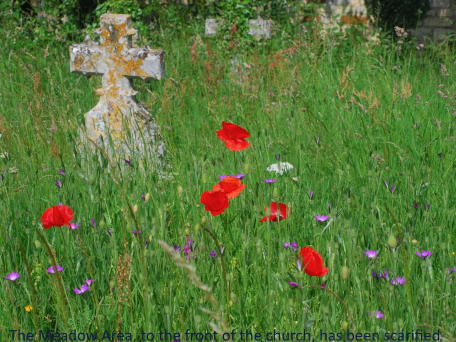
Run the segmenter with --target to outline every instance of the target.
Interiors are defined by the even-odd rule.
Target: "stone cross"
[[[133,87],[132,79],[140,79],[146,82],[153,80],[162,80],[165,76],[165,54],[163,50],[154,50],[147,46],[143,48],[132,47],[133,37],[137,31],[131,27],[132,19],[130,15],[108,14],[101,15],[100,27],[96,32],[100,37],[100,44],[87,40],[82,44],[74,44],[70,46],[70,72],[78,74],[83,74],[87,79],[94,75],[102,77],[102,87],[94,91],[100,96],[98,104],[85,115],[87,132],[93,139],[98,140],[101,134],[104,138],[109,132],[116,148],[121,147],[120,151],[129,155],[137,152],[142,153],[147,153],[147,146],[152,146],[152,153],[164,156],[164,144],[158,142],[158,127],[151,121],[151,117],[147,110],[134,98],[137,92]]]

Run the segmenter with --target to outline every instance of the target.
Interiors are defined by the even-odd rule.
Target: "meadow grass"
[[[128,332],[139,341],[143,332],[168,332],[184,334],[188,328],[192,332],[211,332],[215,329],[239,331],[261,333],[264,341],[266,332],[307,332],[318,341],[321,331],[339,333],[345,341],[347,329],[364,333],[407,332],[421,328],[453,341],[456,324],[454,192],[454,82],[453,49],[428,50],[418,59],[414,53],[398,55],[395,45],[387,43],[377,46],[342,37],[314,37],[299,42],[281,32],[265,45],[248,46],[243,53],[218,49],[214,40],[164,37],[157,46],[166,50],[166,81],[145,84],[135,81],[139,98],[153,114],[167,147],[167,165],[162,169],[147,164],[143,171],[139,158],[132,157],[132,165],[117,170],[119,179],[99,164],[100,151],[79,155],[76,132],[85,115],[98,101],[93,89],[99,87],[102,79],[70,74],[67,48],[50,49],[48,58],[43,50],[24,50],[21,42],[2,41],[0,64],[0,163],[2,178],[0,185],[1,298],[0,329],[3,341],[12,340],[10,330],[67,332]],[[243,173],[246,187],[221,216],[212,217],[200,202],[201,194],[219,182],[219,176]],[[283,244],[292,242],[318,250],[330,272],[323,277],[311,277],[297,270],[297,253]],[[73,209],[79,229],[70,231],[64,226],[42,230],[41,213],[60,202]],[[232,122],[250,131],[249,148],[232,153],[216,135],[223,121]],[[266,208],[273,200],[289,205],[292,215],[278,222],[260,222]],[[295,167],[282,176],[265,170],[278,159]],[[79,296],[73,291],[92,278],[92,289]],[[54,263],[64,267],[59,278],[45,271]],[[193,246],[188,263],[182,250],[189,237]],[[390,281],[373,277],[373,272],[382,273],[387,269]],[[415,253],[425,249],[433,255],[424,261]],[[391,285],[393,277],[405,277],[405,285]],[[214,237],[223,247],[224,271]],[[12,271],[22,275],[14,282],[4,279]],[[380,252],[374,260],[366,257],[368,249]],[[181,246],[180,256],[163,245]],[[140,248],[137,226],[148,247]],[[317,214],[330,217],[324,224],[316,221]],[[237,53],[239,66],[230,62]],[[299,283],[299,288],[289,286],[288,281]],[[140,195],[151,196],[146,203]],[[374,318],[378,310],[384,317]],[[273,185],[264,181],[275,178]]]

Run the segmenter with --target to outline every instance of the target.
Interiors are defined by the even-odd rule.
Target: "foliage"
[[[420,19],[424,18],[430,9],[430,0],[368,0],[366,3],[369,11],[374,17],[379,19],[379,25],[385,28],[389,31],[393,30],[395,26],[399,26],[408,30],[416,27]]]

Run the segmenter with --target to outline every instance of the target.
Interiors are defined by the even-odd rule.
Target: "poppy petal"
[[[51,207],[44,212],[41,219],[43,226],[44,229],[47,229],[52,227],[53,225],[54,227],[53,218],[53,211],[54,211],[53,207]]]
[[[225,142],[227,148],[233,151],[239,151],[245,149],[251,145],[245,140],[243,139],[236,139],[238,140],[232,139],[227,139]]]
[[[230,139],[230,138],[223,129],[219,130],[217,132],[218,137],[223,141],[225,141],[229,139]]]
[[[205,206],[205,210],[211,212],[212,216],[216,216],[222,213],[229,206],[227,194],[222,189],[218,191],[207,191],[203,193],[201,197],[201,201]]]
[[[223,178],[221,182],[213,186],[213,191],[217,191],[223,189],[227,194],[228,199],[232,199],[238,196],[246,186],[247,185],[242,185],[241,180],[235,177],[228,176],[228,177]]]
[[[66,205],[61,205],[57,207],[64,220],[64,224],[66,225],[70,225],[69,222],[74,218],[74,214],[72,210]]]
[[[239,126],[232,123],[228,123],[224,121],[222,123],[223,129],[226,133],[227,135],[233,139],[239,139],[246,138],[250,137],[249,132]]]

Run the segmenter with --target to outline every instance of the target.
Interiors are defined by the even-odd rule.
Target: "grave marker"
[[[93,41],[87,40],[81,44],[74,44],[70,46],[70,72],[78,74],[82,74],[87,78],[94,76],[102,76],[102,87],[94,91],[100,96],[98,104],[85,115],[87,132],[94,140],[99,141],[100,134],[104,138],[109,131],[118,152],[131,155],[136,152],[143,153],[148,153],[148,145],[152,142],[152,154],[160,156],[164,156],[164,143],[158,141],[158,126],[153,123],[150,114],[135,98],[137,92],[133,87],[132,79],[140,79],[145,82],[153,80],[162,80],[165,76],[165,52],[148,47],[142,48],[132,47],[133,37],[137,31],[131,27],[132,19],[130,15],[108,14],[101,15],[100,22],[100,28],[96,31],[100,36],[100,45]]]
[[[267,39],[271,39],[271,30],[272,26],[271,24],[271,20],[263,20],[263,19],[259,17],[260,18],[256,19],[249,20],[249,25],[250,29],[249,34],[259,39],[263,38]]]

